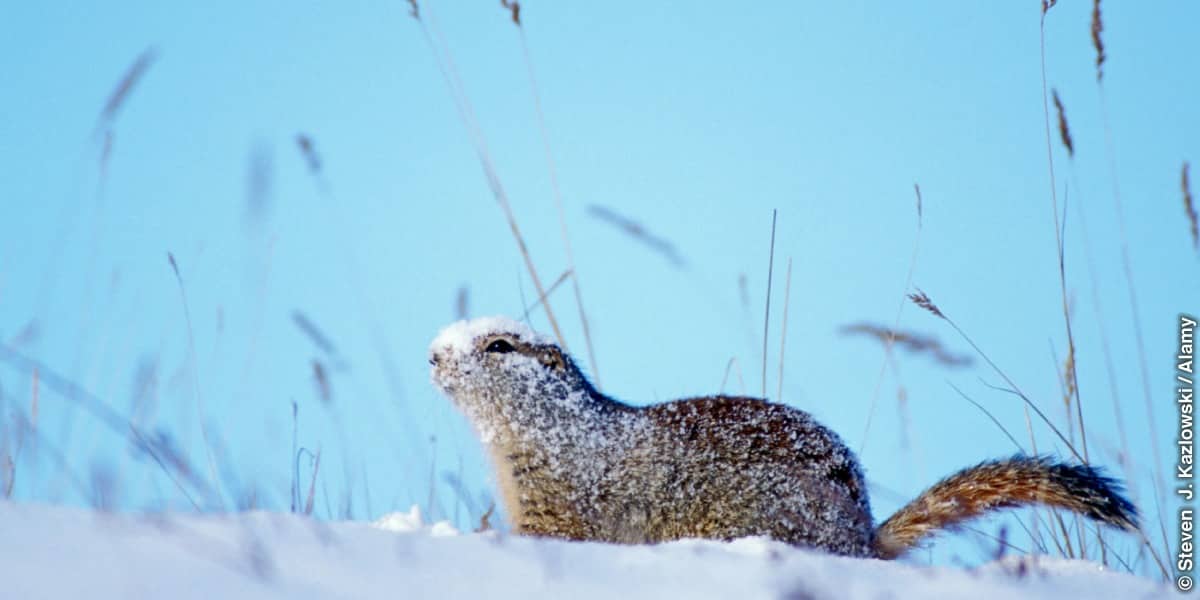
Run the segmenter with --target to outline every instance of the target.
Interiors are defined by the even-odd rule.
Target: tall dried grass
[[[1094,0],[1090,31],[1092,43],[1096,53],[1095,65],[1096,69],[1096,77],[1098,82],[1103,79],[1103,65],[1106,59],[1105,48],[1101,35],[1104,28],[1101,11],[1101,0]]]
[[[909,295],[909,299],[916,305],[944,321],[955,330],[1006,384],[1007,388],[1000,388],[1017,396],[1024,402],[1071,452],[1078,460],[1083,461],[1083,456],[1057,426],[1053,423],[1030,397],[1024,393],[1021,389],[974,341],[957,323],[943,312],[932,300],[927,294],[918,288],[916,292]]]
[[[555,206],[559,221],[561,237],[567,263],[567,271],[571,273],[571,279],[576,307],[584,338],[588,361],[593,381],[597,387],[601,387],[602,383],[594,350],[589,319],[584,305],[570,236],[568,232],[565,209],[555,160],[551,147],[544,111],[542,107],[541,96],[525,31],[520,18],[521,5],[514,0],[501,0],[502,6],[510,12],[512,22],[516,25],[521,45],[523,59],[525,64],[544,155],[551,184]]]
[[[1181,187],[1185,214],[1189,224],[1189,228],[1194,248],[1200,249],[1200,228],[1198,228],[1198,221],[1197,212],[1194,202],[1190,186],[1189,175],[1189,163],[1184,160],[1181,170]]]
[[[200,388],[199,380],[198,363],[196,356],[192,321],[186,291],[177,261],[172,252],[167,252],[167,258],[177,283],[183,309],[188,343],[188,361],[190,373],[191,389],[197,412],[198,423],[201,434],[208,465],[211,484],[215,492],[217,501],[224,507],[224,499],[220,479],[217,473],[217,468],[207,423],[207,417]]]
[[[1169,556],[1171,552],[1165,524],[1164,509],[1166,479],[1162,466],[1161,444],[1155,414],[1141,318],[1141,312],[1129,246],[1118,174],[1116,152],[1103,77],[1103,65],[1107,58],[1106,49],[1101,35],[1104,29],[1100,0],[1094,0],[1091,23],[1091,41],[1096,54],[1096,79],[1101,111],[1114,210],[1118,226],[1118,236],[1122,270],[1126,286],[1136,351],[1148,432],[1151,444],[1152,466],[1152,485],[1159,522],[1163,556]],[[1168,570],[1147,539],[1146,544],[1165,578]]]
[[[863,335],[877,340],[887,348],[898,346],[913,354],[927,354],[937,363],[943,366],[954,368],[969,366],[973,363],[970,356],[954,353],[949,350],[935,337],[887,327],[865,322],[859,322],[843,326],[840,330],[843,335]]]
[[[607,207],[599,205],[589,205],[588,210],[591,215],[618,228],[632,239],[649,247],[664,257],[675,267],[682,268],[686,266],[686,262],[676,249],[674,245],[664,238],[653,234],[639,222],[622,215]]]
[[[898,329],[903,310],[907,302],[907,295],[912,286],[912,282],[918,258],[923,227],[923,198],[919,184],[914,181],[915,208],[917,216],[916,228],[904,285],[891,326],[888,331],[892,332]],[[895,340],[889,336],[884,342],[884,356],[877,373],[858,453],[862,455],[865,450],[878,404],[879,397],[882,387],[883,379],[889,365],[895,366],[892,348]],[[902,386],[898,390],[898,397],[903,411],[907,396]]]
[[[531,255],[511,207],[510,202],[497,172],[489,149],[447,44],[438,27],[435,16],[427,11],[422,15],[415,0],[410,0],[411,15],[418,24],[443,79],[448,88],[461,120],[472,140],[480,164],[495,199],[500,206],[521,256],[539,297],[544,297],[546,293]],[[557,341],[564,351],[568,351],[568,347],[552,307],[544,303],[545,314]]]
[[[139,54],[123,75],[109,96],[98,116],[94,132],[96,134],[108,129],[120,110],[124,105],[133,91],[156,60],[158,55],[157,48],[149,47]]]
[[[777,217],[778,211],[773,209],[772,217],[766,294],[765,301],[762,347],[761,397],[766,398],[767,381],[766,377],[767,371],[769,326],[772,282]]]
[[[784,303],[782,319],[780,331],[780,347],[778,364],[779,364],[777,379],[777,393],[774,399],[775,402],[783,402],[783,384],[785,368],[785,354],[787,335],[788,312],[790,301],[790,295],[792,264],[792,258],[789,256],[786,271]]]

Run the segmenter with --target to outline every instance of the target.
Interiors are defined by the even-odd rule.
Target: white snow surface
[[[430,354],[440,350],[447,350],[455,354],[470,352],[475,341],[481,337],[501,333],[514,335],[524,342],[539,345],[553,343],[553,339],[535,331],[525,324],[504,316],[492,316],[458,321],[442,329],[432,342],[429,349]]]
[[[418,509],[381,518],[374,526],[360,522],[323,522],[288,514],[257,512],[223,516],[180,514],[115,515],[82,509],[0,502],[0,597],[30,599],[219,598],[233,600],[253,598],[494,598],[498,599],[567,598],[799,598],[809,599],[950,598],[981,600],[1016,598],[1175,598],[1165,585],[1130,575],[1105,571],[1092,563],[1044,558],[1010,558],[975,569],[942,568],[822,555],[756,537],[724,542],[688,540],[653,546],[621,546],[516,537],[493,532],[457,534],[448,524],[426,525]]]
[[[408,512],[395,512],[384,516],[372,523],[374,527],[390,531],[401,532],[410,532],[419,531],[426,527],[419,506],[414,505]],[[436,537],[443,537],[459,535],[460,533],[452,524],[443,520],[434,523],[428,530],[429,535]]]

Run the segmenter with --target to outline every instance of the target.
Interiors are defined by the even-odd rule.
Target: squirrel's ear
[[[555,370],[562,371],[566,370],[566,361],[564,357],[557,348],[548,347],[541,350],[538,354],[539,361],[544,365]]]

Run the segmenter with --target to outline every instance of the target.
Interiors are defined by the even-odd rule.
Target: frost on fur
[[[549,339],[503,317],[459,322],[442,331],[430,348],[431,380],[472,422],[492,457],[503,501],[517,533],[620,543],[651,543],[684,538],[730,539],[755,535],[849,556],[896,558],[935,532],[999,508],[1039,503],[1071,510],[1117,527],[1136,530],[1136,510],[1121,494],[1120,485],[1092,467],[1065,464],[1045,457],[1015,457],[966,468],[929,489],[875,529],[864,479],[857,459],[837,435],[800,410],[752,398],[719,396],[688,399],[645,407],[631,406],[597,392],[571,358]]]
[[[492,318],[456,323],[442,332],[431,346],[432,380],[472,422],[489,451],[497,472],[501,495],[516,530],[527,534],[628,543],[657,542],[688,537],[730,539],[757,534],[849,555],[869,556],[872,526],[863,478],[855,459],[838,437],[801,411],[751,398],[712,397],[678,401],[640,409],[599,394],[569,357],[547,339],[512,321]]]
[[[500,316],[458,321],[442,329],[432,342],[429,350],[431,355],[440,351],[459,353],[468,352],[474,340],[486,336],[501,333],[506,333],[534,344],[553,344],[552,339],[537,333],[523,323]]]

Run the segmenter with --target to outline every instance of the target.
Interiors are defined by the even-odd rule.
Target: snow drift
[[[822,555],[763,539],[747,538],[728,543],[688,540],[652,546],[619,546],[514,537],[496,533],[459,533],[446,523],[426,525],[417,510],[391,515],[372,524],[357,522],[324,522],[287,514],[257,512],[223,516],[178,514],[117,515],[80,509],[0,502],[0,597],[118,599],[131,598],[521,598],[750,598],[839,599],[868,598],[966,598],[973,600],[1020,598],[1167,598],[1174,594],[1164,585],[1127,574],[1110,572],[1090,562],[1016,556],[975,569],[940,568]]]

